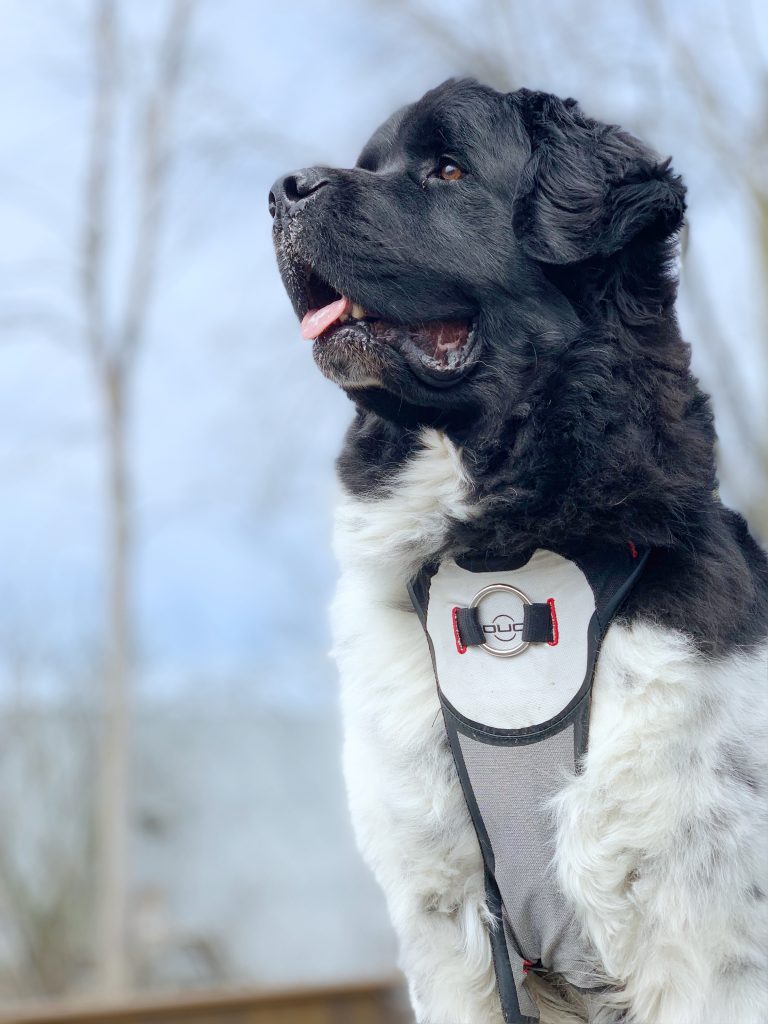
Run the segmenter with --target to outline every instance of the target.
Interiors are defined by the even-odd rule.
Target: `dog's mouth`
[[[324,347],[335,344],[352,345],[358,342],[363,348],[378,344],[398,349],[411,367],[425,382],[439,386],[453,383],[468,370],[476,336],[476,320],[435,319],[406,324],[389,319],[367,309],[350,297],[336,290],[311,270],[306,285],[306,312],[301,321],[302,337]]]

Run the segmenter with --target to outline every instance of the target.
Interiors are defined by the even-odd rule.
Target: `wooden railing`
[[[410,1024],[412,1018],[406,1008],[406,1001],[399,983],[393,982],[288,992],[211,994],[136,1000],[119,1005],[89,1003],[27,1007],[11,1010],[0,1009],[0,1024]]]

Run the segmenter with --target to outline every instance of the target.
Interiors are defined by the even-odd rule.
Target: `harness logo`
[[[491,598],[486,607],[486,615],[494,615],[490,622],[479,622],[485,640],[480,646],[489,654],[500,657],[513,657],[520,654],[529,647],[529,642],[523,640],[524,621],[517,621],[517,617],[522,609],[531,604],[530,599],[520,590],[510,584],[496,583],[482,588],[473,598],[469,607],[478,610],[477,614],[479,619],[479,606],[485,599]],[[500,599],[508,609],[512,598],[514,615],[499,610]]]
[[[515,622],[511,616],[504,613],[495,616],[491,622],[487,624],[482,624],[482,630],[484,634],[493,636],[499,641],[505,643],[514,642],[517,638],[517,634],[522,634],[523,626],[523,622]]]

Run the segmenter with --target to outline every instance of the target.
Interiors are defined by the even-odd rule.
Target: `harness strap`
[[[457,642],[464,647],[479,646],[485,642],[485,638],[476,607],[456,607],[454,611],[454,620],[458,634]]]
[[[522,642],[552,644],[554,639],[554,622],[553,618],[554,600],[545,604],[539,603],[533,603],[524,607],[524,620],[522,634]]]
[[[499,558],[449,560],[424,566],[408,587],[427,637],[448,740],[485,865],[490,938],[504,1020],[509,1024],[535,1024],[540,1016],[525,982],[526,974],[562,973],[570,983],[587,989],[597,985],[593,953],[550,869],[555,830],[550,803],[566,773],[579,773],[587,746],[592,682],[600,646],[611,621],[643,571],[651,552],[629,546],[591,547],[564,554],[537,548],[525,561]]]
[[[553,645],[557,642],[554,600],[550,599],[547,603],[531,603],[524,606],[521,639],[524,643],[546,644]],[[478,606],[454,607],[454,622],[458,647],[466,647],[480,646],[487,640],[480,620]]]

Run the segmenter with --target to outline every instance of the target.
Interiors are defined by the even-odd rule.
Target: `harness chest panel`
[[[488,902],[497,923],[491,935],[497,979],[506,1022],[538,1021],[537,1010],[522,982],[528,969],[561,973],[573,984],[587,989],[601,983],[589,970],[593,960],[551,868],[556,830],[548,804],[567,778],[577,772],[587,743],[592,681],[601,639],[621,603],[641,573],[649,554],[629,548],[583,552],[569,559],[553,551],[537,550],[522,564],[451,559],[422,570],[409,589],[428,638],[448,738],[484,859]]]
[[[548,720],[565,707],[582,686],[588,659],[588,626],[595,609],[594,595],[580,567],[554,552],[538,550],[520,569],[504,572],[472,572],[451,561],[443,562],[430,582],[427,629],[431,638],[441,693],[459,713],[476,722],[496,728],[523,728]],[[535,644],[514,659],[491,656],[483,646],[469,646],[462,656],[457,649],[453,624],[452,608],[468,606],[479,590],[499,584],[515,586],[534,603],[554,602],[559,635],[557,643]],[[493,590],[477,606],[487,643],[503,654],[521,641],[524,605],[511,591]],[[559,629],[560,619],[569,626],[564,630]]]

